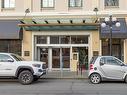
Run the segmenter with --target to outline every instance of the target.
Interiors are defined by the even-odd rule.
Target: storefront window
[[[58,48],[53,48],[52,51],[52,68],[60,68],[60,49]]]
[[[37,44],[46,44],[47,42],[47,37],[45,36],[37,36]]]
[[[21,40],[0,40],[0,52],[4,52],[13,53],[20,55],[21,55],[21,48],[22,48],[21,44]]]
[[[50,36],[50,44],[88,44],[88,36],[83,35],[85,36],[79,35],[77,36]],[[37,42],[35,43],[40,44],[47,44],[47,36],[36,36],[37,40]]]
[[[71,44],[88,44],[88,36],[71,36]]]
[[[123,45],[123,40],[121,39],[112,39],[112,55],[122,60],[122,62],[124,58],[123,57],[124,52],[122,51],[124,50]],[[102,55],[109,55],[110,43],[109,41],[111,40],[108,39],[102,39]]]
[[[70,44],[70,36],[61,36],[60,38],[61,44]]]
[[[50,36],[50,44],[59,44],[59,36]]]

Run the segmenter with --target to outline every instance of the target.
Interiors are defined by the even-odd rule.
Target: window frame
[[[44,7],[43,4],[43,0],[41,0],[41,8],[54,8],[55,6],[55,0],[53,0],[53,6],[48,6]],[[47,0],[48,2],[49,5],[49,0]]]
[[[118,8],[119,7],[119,0],[114,0],[117,1],[118,1],[118,5],[117,2],[115,6],[115,4],[113,5],[114,4],[108,5],[105,3],[109,1],[110,2],[109,0],[104,0],[104,4],[105,8]]]
[[[5,9],[14,9],[15,7],[15,5],[16,1],[14,0],[14,6],[11,6],[11,0],[9,0],[9,2],[8,6],[5,6],[5,0],[2,0],[2,8]]]
[[[80,4],[81,2],[80,6],[77,6],[76,1],[77,0],[74,0],[75,3],[74,4],[76,5],[72,6],[71,5],[71,0],[68,0],[68,7],[71,8],[82,8],[83,6],[83,0],[79,0],[81,1]]]

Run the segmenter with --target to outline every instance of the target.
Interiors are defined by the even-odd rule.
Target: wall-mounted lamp
[[[98,19],[97,16],[97,12],[99,11],[97,7],[96,6],[93,10],[96,14],[96,21]]]
[[[30,13],[30,9],[28,7],[25,11],[25,16],[24,14],[23,20],[24,20],[27,14]]]

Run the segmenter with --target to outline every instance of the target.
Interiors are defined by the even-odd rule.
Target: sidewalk
[[[77,72],[66,71],[62,70],[64,71],[51,71],[47,73],[47,74],[42,76],[41,78],[46,78],[51,79],[49,78],[53,79],[52,78],[56,79],[54,78],[59,79],[67,79],[65,78],[70,79],[68,78],[72,79],[70,78],[77,79],[87,79],[88,77],[88,71],[87,70],[83,70],[81,73],[81,71]]]

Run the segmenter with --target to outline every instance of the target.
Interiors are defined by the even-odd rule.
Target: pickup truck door
[[[16,65],[15,65],[13,61],[14,61],[10,56],[2,54],[0,54],[0,76],[14,76],[15,74]]]

